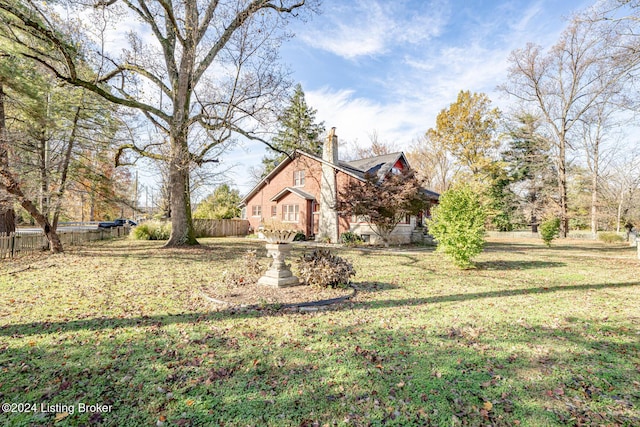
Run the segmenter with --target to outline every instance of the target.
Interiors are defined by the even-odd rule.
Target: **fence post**
[[[18,234],[14,233],[11,234],[13,234],[12,243],[12,258],[15,258],[16,253],[18,252],[20,248],[19,247],[20,237]]]

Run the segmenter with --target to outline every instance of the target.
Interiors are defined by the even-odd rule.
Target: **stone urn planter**
[[[267,241],[266,247],[268,252],[267,255],[273,258],[273,262],[263,276],[258,280],[258,284],[281,288],[299,285],[300,283],[297,277],[292,274],[290,267],[285,261],[292,247],[291,243],[295,238],[297,231],[293,230],[274,230],[264,229],[263,233]]]

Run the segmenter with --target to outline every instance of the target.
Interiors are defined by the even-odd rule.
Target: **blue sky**
[[[549,46],[556,42],[571,13],[589,6],[594,1],[566,0],[433,0],[355,0],[349,1],[323,0],[322,13],[305,23],[295,22],[291,28],[297,35],[282,47],[282,60],[291,68],[293,81],[302,83],[308,104],[317,110],[317,121],[324,121],[327,128],[335,126],[340,140],[351,144],[370,145],[369,135],[375,130],[381,140],[392,143],[400,150],[407,150],[413,140],[435,125],[436,114],[455,100],[460,89],[486,93],[496,106],[506,110],[509,101],[495,89],[506,80],[507,58],[512,50],[523,47],[529,42]],[[226,154],[222,159],[226,165],[237,164],[230,178],[242,194],[250,190],[249,167],[257,165],[266,152],[261,144],[248,144]]]

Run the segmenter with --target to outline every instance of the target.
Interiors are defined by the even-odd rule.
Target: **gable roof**
[[[304,191],[298,188],[292,187],[285,187],[285,188],[272,197],[269,201],[274,201],[276,202],[282,198],[288,193],[292,193],[304,199],[309,200],[315,200],[315,196]]]

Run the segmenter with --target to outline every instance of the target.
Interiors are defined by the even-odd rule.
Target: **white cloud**
[[[373,56],[387,53],[394,45],[403,44],[417,44],[425,42],[440,32],[443,24],[442,14],[446,8],[427,5],[428,12],[408,9],[404,1],[388,2],[365,0],[359,0],[353,3],[342,3],[328,4],[323,21],[329,23],[317,28],[310,28],[300,34],[300,39],[312,47],[330,52],[343,58],[352,60],[364,56]]]
[[[547,46],[556,41],[563,25],[556,11],[550,9],[550,0],[501,2],[491,10],[469,6],[467,2],[446,0],[428,3],[419,0],[410,5],[407,0],[385,1],[380,0],[343,2],[336,0],[325,0],[325,15],[297,32],[298,38],[305,44],[349,60],[332,69],[334,77],[319,73],[304,76],[307,102],[317,110],[317,119],[324,121],[327,128],[335,126],[340,140],[366,146],[370,145],[369,136],[375,129],[381,140],[394,143],[398,149],[406,151],[413,140],[435,124],[437,114],[455,100],[460,89],[486,93],[497,107],[505,110],[508,102],[495,87],[506,79],[509,52],[532,41]],[[317,55],[317,50],[308,48],[308,55]],[[460,2],[468,10],[460,11]]]
[[[404,100],[385,104],[362,97],[356,96],[353,90],[335,90],[325,87],[319,90],[307,92],[306,96],[309,103],[317,109],[317,118],[324,121],[327,128],[336,127],[338,136],[342,142],[357,143],[363,146],[370,146],[369,135],[375,130],[383,141],[394,143],[400,149],[407,149],[412,140],[421,134],[427,129],[422,114],[423,109],[414,102],[408,102]]]
[[[437,114],[455,100],[460,89],[486,93],[497,107],[504,108],[507,101],[495,87],[506,79],[509,53],[525,43],[524,37],[532,37],[529,26],[538,25],[542,9],[539,1],[525,9],[502,11],[510,17],[504,17],[504,22],[509,22],[498,30],[500,23],[492,22],[469,29],[457,44],[451,44],[451,40],[440,40],[434,36],[441,28],[429,31],[424,20],[424,15],[412,18],[402,24],[391,24],[393,17],[378,3],[372,3],[362,22],[357,20],[350,32],[341,33],[348,38],[340,43],[338,35],[342,28],[331,36],[317,37],[315,43],[325,43],[324,48],[347,58],[354,58],[359,55],[383,52],[390,44],[404,39],[421,40],[423,50],[414,49],[405,52],[388,71],[386,75],[362,76],[373,87],[381,87],[386,96],[375,98],[351,88],[324,87],[307,92],[307,101],[318,110],[317,118],[325,121],[327,127],[335,126],[341,140],[356,141],[362,145],[369,145],[369,135],[374,129],[382,139],[396,144],[401,149],[407,149],[412,140],[434,126]],[[357,38],[355,34],[365,29],[364,21],[370,22],[374,17],[385,24],[386,33],[370,31],[368,41],[359,45],[361,50],[349,48]],[[544,39],[555,40],[559,28],[555,28],[556,33],[547,31],[544,35]]]

